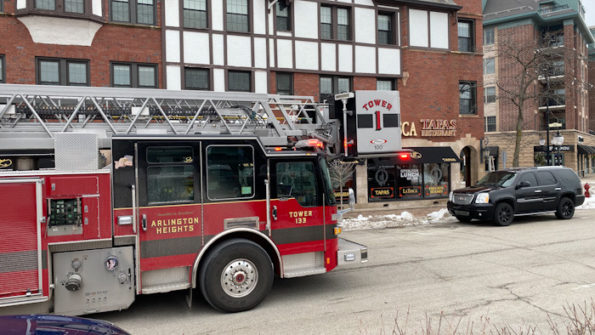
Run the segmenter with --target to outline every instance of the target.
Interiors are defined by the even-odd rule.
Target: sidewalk
[[[342,222],[343,229],[347,231],[352,230],[372,229],[395,228],[409,226],[421,225],[433,223],[447,223],[458,222],[458,220],[449,214],[446,208],[446,200],[442,199],[438,204],[426,205],[423,207],[416,205],[414,201],[409,202],[412,207],[408,208],[376,209],[356,209],[344,215]],[[590,190],[591,197],[585,199],[585,203],[581,206],[577,207],[578,210],[595,208],[595,178],[581,178],[584,193],[584,186],[587,182],[591,187]]]

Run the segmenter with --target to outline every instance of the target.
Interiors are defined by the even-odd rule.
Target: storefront
[[[443,198],[447,197],[451,189],[451,164],[460,162],[459,158],[450,147],[409,147],[413,152],[410,158],[393,157],[371,158],[367,160],[367,172],[368,202],[382,202],[406,200],[413,200]]]
[[[579,175],[583,177],[587,174],[595,173],[595,147],[587,145],[581,144],[577,144],[578,166]]]

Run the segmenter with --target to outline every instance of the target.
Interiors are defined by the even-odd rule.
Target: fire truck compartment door
[[[33,302],[38,302],[45,299],[42,295],[42,273],[46,265],[42,258],[41,241],[41,222],[43,218],[42,197],[42,180],[35,178],[21,179],[0,179],[0,202],[2,206],[0,213],[0,230],[2,234],[2,243],[0,243],[0,306]]]

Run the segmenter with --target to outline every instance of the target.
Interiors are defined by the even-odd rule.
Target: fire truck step
[[[286,271],[284,274],[284,278],[290,278],[306,276],[326,273],[326,269],[323,267],[320,268],[302,269],[294,271]]]
[[[157,285],[149,287],[143,287],[142,290],[142,294],[147,294],[162,293],[179,290],[186,289],[190,288],[190,283],[184,282],[186,283],[179,283],[165,284]]]

